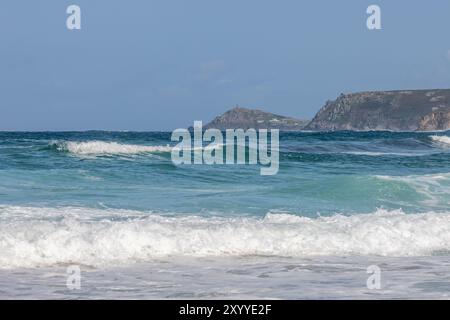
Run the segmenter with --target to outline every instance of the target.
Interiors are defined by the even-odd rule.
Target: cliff
[[[306,130],[323,131],[350,130],[360,131],[379,130],[402,131],[422,131],[445,130],[450,129],[450,89],[438,89],[434,90],[383,91],[342,94],[334,101],[328,101],[305,128]]]
[[[203,127],[206,129],[213,128],[222,130],[229,129],[235,129],[240,128],[245,130],[250,128],[259,129],[278,129],[282,131],[298,131],[303,129],[308,122],[308,121],[282,116],[258,110],[236,107],[215,118],[215,119]]]

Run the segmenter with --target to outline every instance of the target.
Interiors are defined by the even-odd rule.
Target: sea
[[[279,170],[276,175],[262,176],[259,165],[175,165],[171,160],[171,132],[122,132],[90,131],[86,132],[0,132],[0,299],[404,299],[450,299],[450,132],[332,132],[326,133],[310,132],[280,133]]]

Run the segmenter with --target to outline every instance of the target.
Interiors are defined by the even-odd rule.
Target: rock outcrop
[[[204,126],[204,129],[214,128],[222,130],[231,129],[247,129],[251,128],[258,129],[278,129],[282,131],[299,131],[303,129],[308,122],[309,121],[291,118],[270,113],[259,110],[250,109],[238,107],[232,109],[217,117],[211,122]]]
[[[429,131],[450,129],[450,89],[439,89],[435,90],[382,91],[342,94],[334,101],[328,101],[305,128],[306,130],[321,131],[351,130],[358,131],[380,130],[401,131]]]

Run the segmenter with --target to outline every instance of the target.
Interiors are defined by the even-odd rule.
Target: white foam
[[[429,137],[435,142],[439,143],[441,146],[450,147],[450,137],[446,136],[442,136],[434,135]]]
[[[168,145],[164,146],[148,146],[142,145],[122,144],[115,142],[96,141],[78,142],[71,141],[69,142],[62,142],[56,143],[57,147],[59,151],[66,151],[78,155],[92,155],[115,154],[136,154],[141,153],[164,152],[171,152],[172,148]]]
[[[55,145],[58,150],[72,153],[78,155],[84,155],[88,156],[93,155],[112,155],[116,154],[121,155],[126,155],[143,153],[172,152],[172,150],[181,151],[180,147],[172,147],[169,145],[164,146],[160,145],[154,146],[137,145],[127,144],[121,144],[116,142],[94,141],[80,142],[69,141],[65,142],[53,142],[52,145]],[[213,144],[198,148],[192,148],[192,150],[210,150],[216,148],[222,148],[223,144],[214,144]]]
[[[447,208],[450,206],[449,198],[450,192],[450,173],[437,173],[433,174],[418,175],[396,176],[379,175],[375,176],[377,179],[395,182],[399,182],[404,184],[411,188],[426,198],[427,199],[422,202],[429,206]]]
[[[386,180],[401,181],[412,183],[412,182],[427,183],[431,183],[435,184],[440,181],[449,180],[450,180],[450,173],[435,173],[435,174],[413,175],[400,176],[378,175],[374,176],[380,179]]]
[[[427,154],[422,153],[412,153],[414,152],[409,153],[403,152],[405,153],[391,152],[381,152],[361,151],[345,151],[347,152],[342,152],[340,153],[347,154],[356,155],[375,156],[405,156],[405,157],[409,156],[413,157],[414,156],[423,156]]]
[[[378,210],[374,213],[348,216],[338,215],[330,217],[309,218],[286,214],[267,214],[265,218],[247,217],[208,217],[188,216],[170,217],[133,211],[78,208],[35,208],[0,206],[0,268],[32,267],[74,263],[95,266],[117,265],[148,261],[161,257],[180,256],[198,257],[217,256],[246,256],[250,255],[302,257],[313,256],[379,255],[384,256],[421,256],[450,250],[450,214],[439,213],[405,214],[401,211]]]

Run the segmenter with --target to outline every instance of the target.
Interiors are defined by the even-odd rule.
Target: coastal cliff
[[[450,89],[438,89],[434,90],[377,91],[347,94],[341,94],[335,101],[328,101],[304,129],[315,131],[326,131],[349,130],[360,131],[379,130],[402,131],[430,131],[450,129]]]

